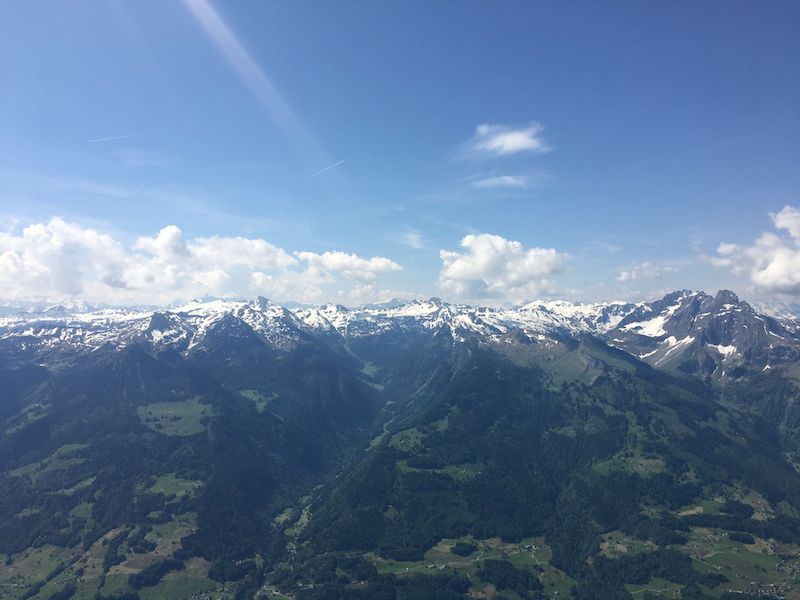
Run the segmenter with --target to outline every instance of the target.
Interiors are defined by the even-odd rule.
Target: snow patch
[[[660,364],[666,359],[675,351],[685,347],[693,342],[695,338],[692,336],[687,336],[675,344],[670,347],[655,363],[656,367]]]
[[[661,314],[647,321],[635,323],[631,323],[624,326],[623,330],[635,333],[649,337],[659,337],[665,335],[666,332],[663,328],[667,318]]]
[[[707,346],[716,349],[726,359],[733,354],[737,352],[736,346],[732,345],[719,345],[707,344]]]

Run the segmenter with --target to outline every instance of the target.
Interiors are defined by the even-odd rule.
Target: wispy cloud
[[[617,278],[618,282],[626,283],[638,280],[649,279],[656,279],[661,278],[665,273],[674,272],[678,269],[672,266],[658,266],[648,261],[644,261],[628,269],[620,271]]]
[[[392,235],[390,239],[398,244],[406,246],[415,250],[420,250],[427,247],[427,243],[422,233],[414,229],[410,229],[398,232]]]
[[[530,188],[532,183],[530,178],[526,176],[516,175],[500,175],[471,180],[471,185],[476,188],[487,189],[507,188],[520,190]]]
[[[601,240],[592,240],[586,243],[585,249],[595,255],[598,253],[611,254],[617,254],[623,250],[623,247],[618,244],[610,242],[609,241],[600,239]]]
[[[255,214],[250,211],[238,211],[225,204],[226,199],[201,188],[172,184],[132,184],[128,182],[104,180],[33,172],[23,172],[0,169],[0,205],[14,207],[13,216],[24,221],[39,219],[42,215],[69,214],[74,218],[80,217],[81,224],[96,223],[97,227],[108,228],[111,224],[97,218],[97,211],[85,212],[88,205],[81,202],[85,197],[95,202],[108,200],[107,206],[111,206],[112,201],[135,198],[137,205],[148,211],[160,212],[167,206],[169,213],[180,219],[186,219],[198,226],[201,224],[249,234],[260,234],[266,231],[277,231],[290,227],[299,235],[307,235],[310,230],[308,223],[301,219],[289,222],[277,218],[273,212],[270,216]]]
[[[98,138],[87,140],[87,143],[98,143],[119,140],[141,137],[147,135],[154,133],[150,131],[143,131],[145,132],[140,132],[124,134]]]
[[[347,162],[346,159],[344,159],[329,165],[319,170],[311,175],[312,178],[317,176],[328,171],[337,167]]]
[[[4,182],[4,187],[12,187],[18,190],[31,191],[37,194],[59,192],[82,194],[120,198],[126,198],[131,196],[130,191],[126,188],[108,184],[90,179],[70,176],[55,176],[38,173],[11,171],[0,171],[0,182]]]
[[[543,128],[539,123],[533,122],[526,126],[518,127],[506,125],[485,123],[478,125],[472,138],[463,145],[461,155],[467,157],[506,156],[524,152],[541,153],[549,152],[551,148],[546,142],[541,135]]]
[[[324,163],[320,147],[299,116],[259,66],[208,0],[183,0],[184,4],[212,42],[219,50],[244,83],[251,91],[265,109],[274,123],[298,150],[303,158],[309,162]]]
[[[411,248],[419,250],[425,248],[425,242],[423,237],[421,233],[417,232],[406,232],[402,237],[404,243]]]

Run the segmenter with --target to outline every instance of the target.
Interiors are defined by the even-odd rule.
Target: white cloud
[[[218,293],[224,289],[225,285],[230,279],[230,275],[226,272],[220,269],[213,269],[213,270],[197,273],[193,275],[193,280],[199,284],[213,292]]]
[[[346,278],[366,281],[375,281],[379,272],[398,271],[403,267],[389,259],[382,257],[375,257],[368,259],[339,251],[330,251],[322,254],[318,254],[311,252],[297,252],[298,258],[308,264],[310,269],[316,269],[329,272],[341,272]]]
[[[337,279],[331,274],[314,268],[301,271],[285,271],[281,273],[273,274],[258,271],[250,273],[249,290],[257,294],[280,300],[291,300],[310,303],[330,300],[330,295],[325,293],[330,287],[337,283]],[[337,293],[332,291],[331,295]]]
[[[781,211],[776,214],[772,215],[773,222],[778,229],[785,229],[793,239],[795,243],[800,243],[800,209],[790,206],[785,206]]]
[[[620,271],[617,280],[624,283],[644,279],[655,279],[660,278],[664,273],[676,271],[675,267],[669,266],[658,266],[648,261],[644,261],[629,269]]]
[[[177,298],[190,298],[206,294],[247,296],[259,293],[281,300],[317,301],[331,299],[368,283],[374,287],[381,273],[400,270],[401,266],[385,257],[364,258],[357,255],[337,251],[320,254],[302,251],[292,254],[260,238],[224,237],[219,236],[187,238],[179,228],[173,225],[162,228],[155,236],[139,238],[129,247],[109,235],[55,217],[48,222],[29,225],[20,231],[13,229],[0,234],[0,294],[7,298],[73,298],[115,304],[165,304]]]
[[[800,295],[800,209],[786,205],[782,210],[770,216],[776,229],[784,231],[789,235],[782,235],[772,232],[764,232],[750,245],[741,245],[729,243],[720,243],[717,249],[718,256],[711,258],[711,263],[716,266],[730,269],[734,274],[747,276],[754,285],[768,292]]]
[[[239,289],[244,271],[262,270],[283,271],[297,264],[297,260],[285,251],[263,240],[238,237],[204,237],[186,240],[178,227],[172,225],[162,228],[155,237],[140,237],[136,242],[132,253],[126,257],[123,279],[127,287],[136,290],[152,289],[187,296],[224,292],[228,289]]]
[[[483,189],[509,188],[514,189],[528,189],[531,185],[530,177],[515,175],[501,175],[472,180],[472,186]]]
[[[488,234],[471,234],[464,237],[459,245],[467,251],[462,253],[443,250],[439,253],[443,264],[439,276],[439,287],[444,291],[462,299],[473,300],[492,299],[499,300],[520,301],[553,291],[552,282],[547,278],[561,271],[567,259],[567,255],[552,248],[525,248],[520,242],[508,240],[500,236]]]
[[[112,288],[122,287],[125,252],[122,246],[110,236],[102,234],[93,229],[85,229],[55,217],[50,222],[28,225],[18,235],[11,231],[0,234],[0,285],[4,296],[12,298],[27,295],[77,295],[83,292],[87,278]]]
[[[505,125],[484,123],[478,126],[473,136],[465,145],[465,149],[469,154],[476,155],[504,156],[524,152],[545,153],[551,149],[541,136],[543,128],[539,123],[533,122],[523,127],[514,127]]]
[[[189,245],[190,251],[201,261],[205,264],[214,264],[223,268],[240,266],[252,269],[259,268],[270,268],[285,269],[297,264],[296,260],[284,250],[273,245],[262,239],[254,239],[239,237],[214,237],[198,238],[196,242]]]

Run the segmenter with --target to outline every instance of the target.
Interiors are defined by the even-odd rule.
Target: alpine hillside
[[[452,304],[436,299],[350,308],[338,305],[286,308],[266,300],[205,299],[159,309],[46,306],[8,308],[0,318],[0,556],[0,598],[558,598],[683,598],[800,597],[796,576],[800,569],[800,339],[793,315],[767,316],[728,290],[712,294],[680,290],[653,302],[580,304],[549,300],[499,308]]]

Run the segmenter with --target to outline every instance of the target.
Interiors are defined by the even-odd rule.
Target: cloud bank
[[[717,249],[717,256],[711,258],[712,265],[727,268],[736,275],[744,275],[758,288],[768,292],[796,295],[800,295],[800,209],[787,205],[777,213],[769,215],[777,232],[763,232],[751,245],[742,245],[730,243],[720,243]]]
[[[0,284],[5,298],[72,298],[114,304],[165,304],[180,298],[186,299],[207,294],[252,296],[259,293],[280,300],[315,301],[341,298],[353,302],[368,302],[383,299],[390,294],[378,286],[381,273],[401,270],[401,265],[385,257],[366,258],[338,251],[319,254],[308,251],[289,252],[263,239],[219,236],[187,238],[176,225],[163,227],[156,235],[139,237],[132,245],[126,245],[108,234],[54,217],[46,223],[31,224],[18,231],[0,232]]]

